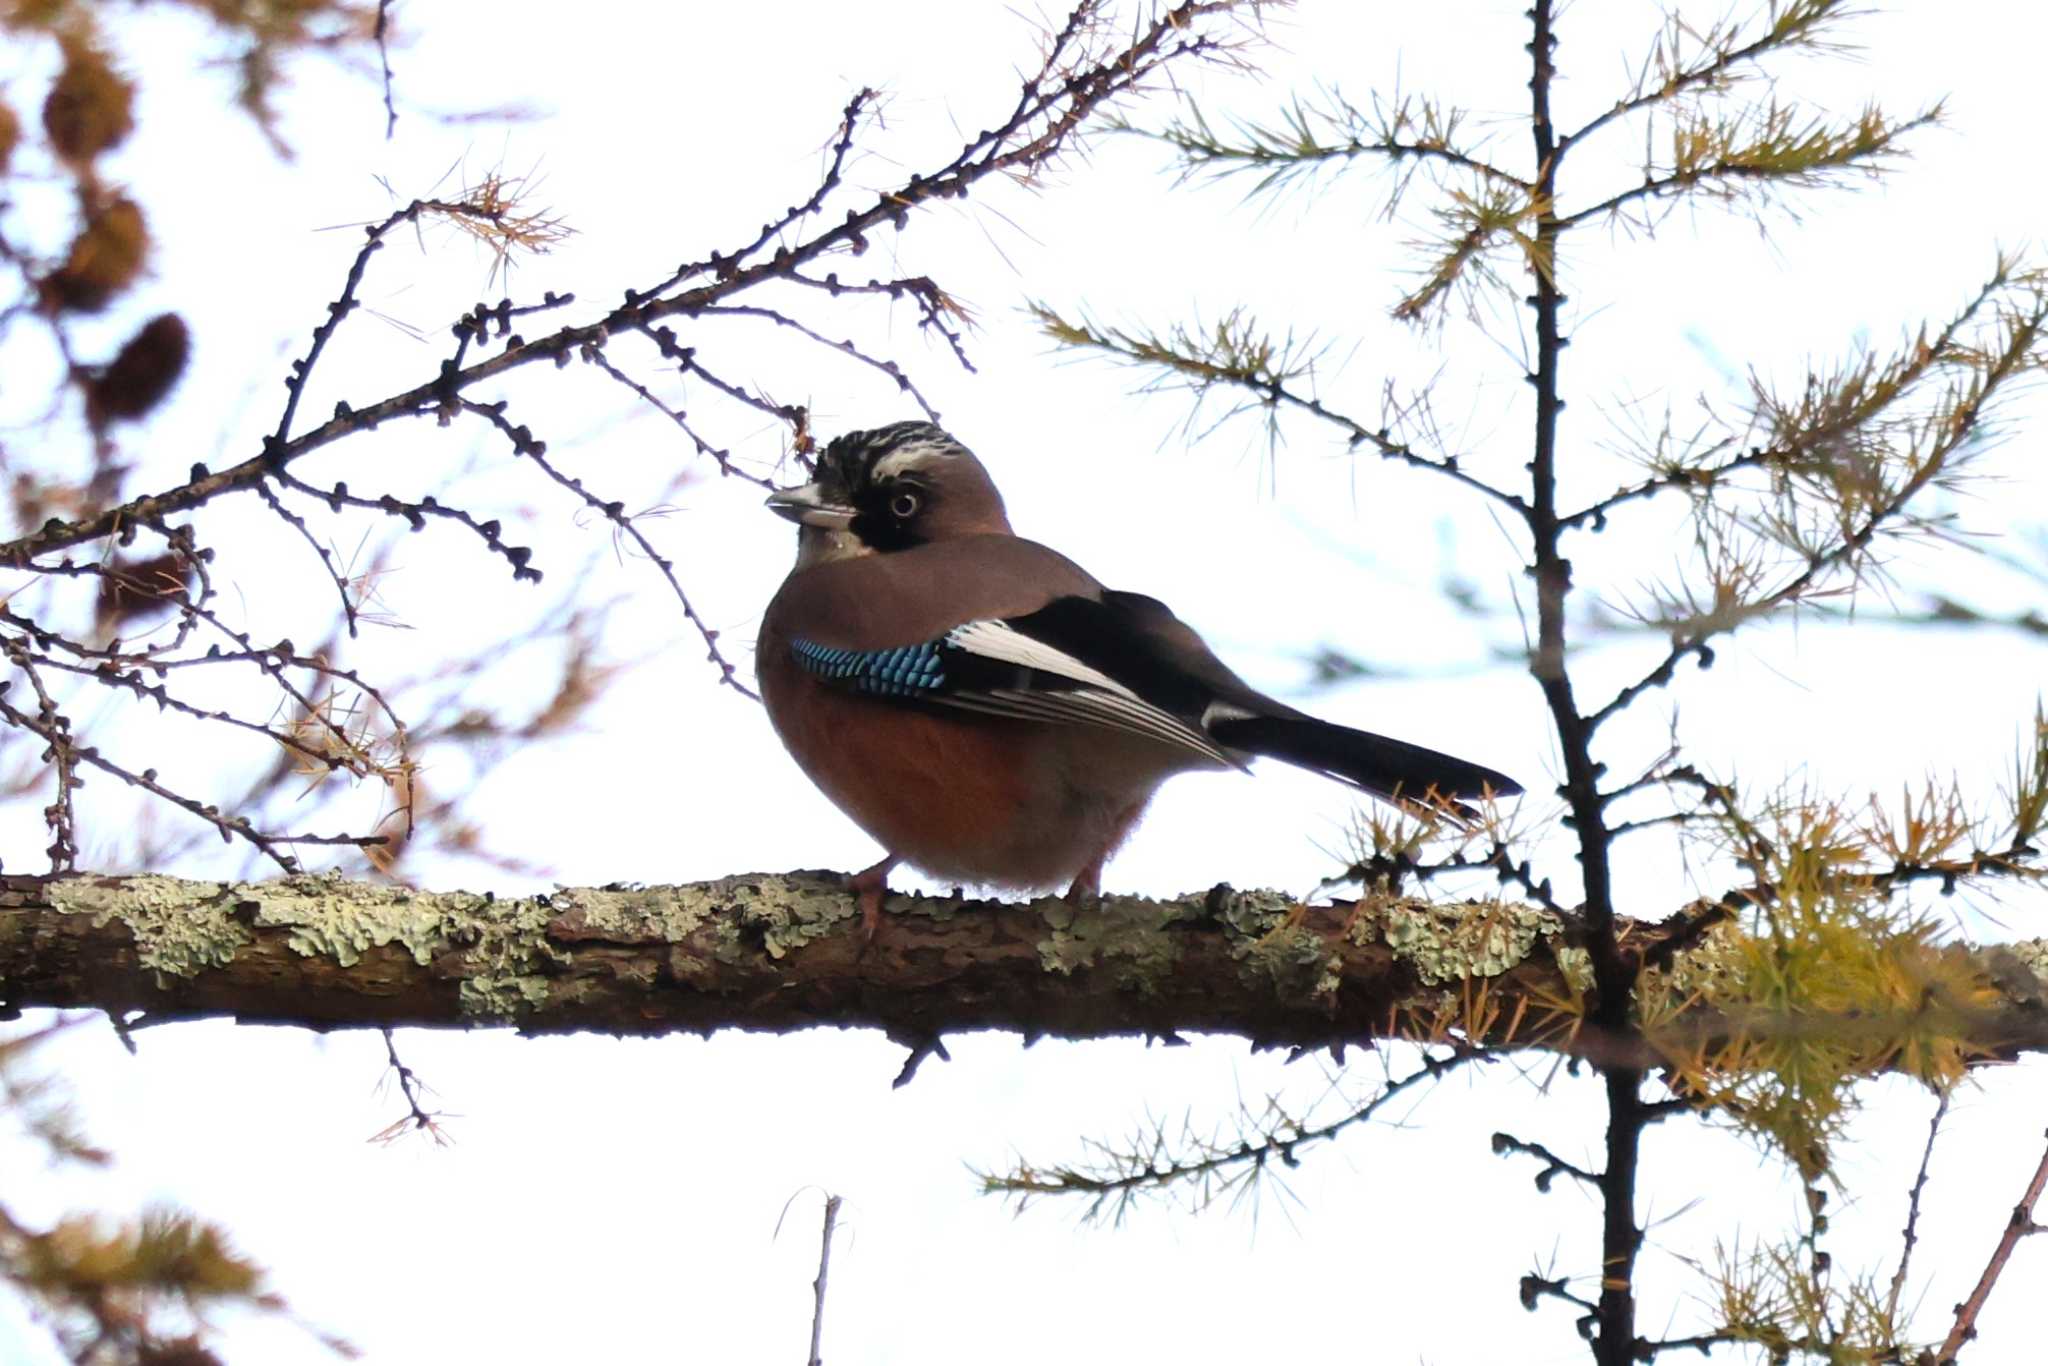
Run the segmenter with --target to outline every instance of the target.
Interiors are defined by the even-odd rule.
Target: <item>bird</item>
[[[1185,771],[1244,769],[1253,756],[1271,757],[1335,779],[1377,798],[1470,824],[1478,815],[1467,803],[1519,793],[1519,784],[1495,770],[1416,745],[1317,719],[1251,688],[1157,598],[1108,588],[1060,552],[1016,534],[988,470],[964,444],[930,421],[903,421],[836,436],[813,463],[811,482],[771,493],[765,506],[798,525],[796,562],[763,614],[755,646],[760,697],[779,740],[822,793],[884,848],[882,859],[851,877],[867,942],[875,937],[889,873],[902,862],[943,881],[1033,893],[1064,887],[1068,901],[1098,899],[1103,870],[1165,780]]]

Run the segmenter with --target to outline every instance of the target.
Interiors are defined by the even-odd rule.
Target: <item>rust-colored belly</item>
[[[1103,822],[1088,794],[1072,791],[1057,771],[1057,746],[1041,724],[990,717],[952,715],[837,692],[793,671],[762,669],[763,699],[786,747],[819,789],[887,850],[935,876],[1006,887],[1039,888],[1064,885],[1095,855],[1090,841]]]

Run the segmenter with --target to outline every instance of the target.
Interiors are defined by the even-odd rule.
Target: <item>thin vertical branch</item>
[[[836,1194],[828,1194],[825,1201],[818,1272],[814,1282],[814,1311],[808,1360],[808,1366],[822,1366],[821,1343],[831,1249],[842,1198]]]
[[[1890,1285],[1887,1300],[1887,1318],[1896,1321],[1899,1305],[1908,1276],[1911,1259],[1918,1239],[1917,1228],[1922,1197],[1939,1131],[1949,1106],[1950,1092],[1943,1090],[1929,1124],[1928,1134],[1916,1177],[1910,1191],[1907,1219],[1902,1234],[1902,1248],[1900,1261]]]
[[[389,62],[388,43],[389,13],[392,0],[379,0],[374,24],[373,37],[377,50],[381,69],[383,100],[387,118],[386,135],[387,142],[394,136],[397,117],[393,97],[393,73]]]
[[[1543,691],[1565,761],[1565,795],[1578,837],[1584,889],[1583,914],[1597,995],[1590,1023],[1616,1038],[1628,1030],[1634,971],[1616,942],[1607,827],[1591,750],[1592,729],[1576,704],[1567,667],[1566,611],[1573,570],[1561,552],[1556,463],[1559,418],[1563,410],[1558,368],[1564,345],[1557,250],[1563,226],[1554,209],[1562,148],[1549,106],[1554,68],[1553,0],[1533,0],[1531,8],[1531,121],[1537,174],[1535,182],[1536,231],[1531,263],[1536,287],[1529,301],[1535,315],[1535,424],[1528,520],[1532,534],[1539,637],[1530,668]],[[1641,1136],[1645,1121],[1641,1099],[1642,1072],[1631,1066],[1603,1068],[1609,1116],[1600,1186],[1603,1198],[1602,1271],[1593,1349],[1600,1366],[1629,1366],[1635,1356],[1633,1269],[1641,1237],[1634,1210]]]
[[[425,1097],[429,1089],[416,1072],[402,1061],[397,1051],[393,1028],[386,1026],[379,1030],[386,1045],[389,1074],[394,1077],[407,1108],[407,1113],[372,1137],[372,1142],[389,1143],[405,1132],[423,1132],[432,1138],[437,1146],[446,1145],[449,1139],[439,1122],[441,1115],[426,1108]]]

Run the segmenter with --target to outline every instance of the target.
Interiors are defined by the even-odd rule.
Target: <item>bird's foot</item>
[[[1061,898],[1072,906],[1091,909],[1099,905],[1102,895],[1100,887],[1101,862],[1099,861],[1081,872]]]
[[[901,859],[891,854],[871,866],[849,877],[848,886],[856,895],[861,914],[862,939],[861,950],[863,954],[874,939],[880,927],[887,876]]]

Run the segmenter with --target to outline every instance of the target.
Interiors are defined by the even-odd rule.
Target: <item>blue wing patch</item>
[[[946,674],[937,641],[892,648],[866,651],[826,646],[802,639],[791,641],[791,652],[802,669],[828,682],[839,684],[870,695],[909,698],[929,695],[945,686]]]

